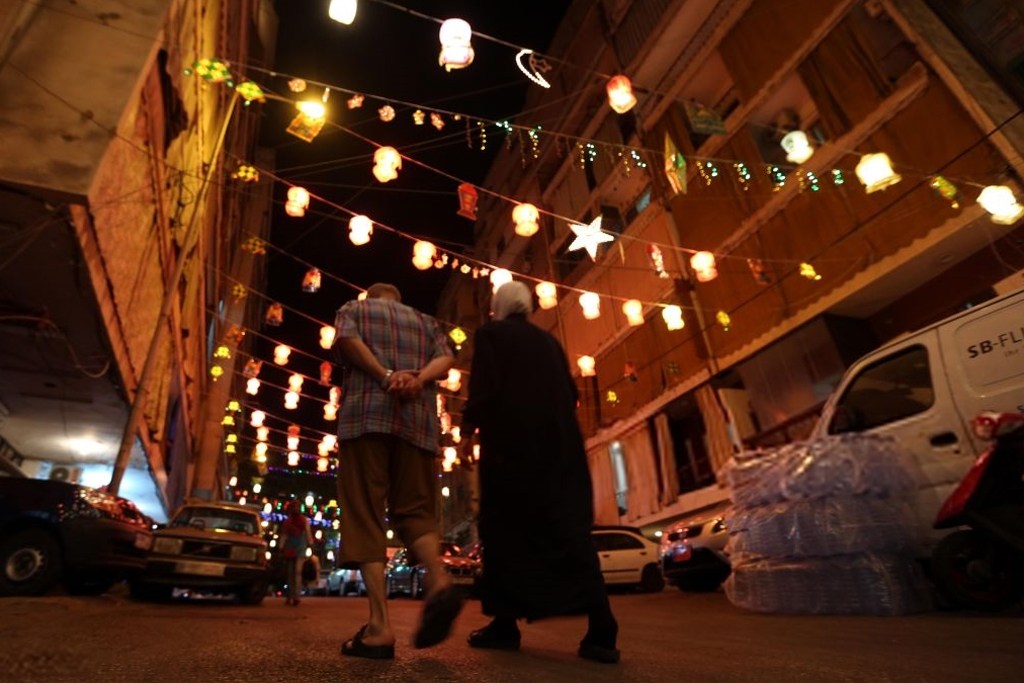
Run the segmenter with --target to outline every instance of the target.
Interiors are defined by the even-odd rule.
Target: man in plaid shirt
[[[436,403],[436,381],[445,378],[454,361],[445,337],[436,320],[400,302],[400,293],[393,285],[380,283],[370,286],[365,300],[345,303],[336,314],[336,344],[348,364],[343,375],[344,396],[339,415],[339,455],[338,484],[342,515],[340,555],[345,565],[359,565],[369,600],[370,619],[340,650],[346,655],[385,659],[393,658],[395,637],[389,622],[384,571],[386,558],[385,511],[397,529],[399,537],[426,566],[426,600],[414,643],[418,648],[434,645],[446,638],[462,604],[439,560],[439,536],[435,517],[437,458],[439,431]]]

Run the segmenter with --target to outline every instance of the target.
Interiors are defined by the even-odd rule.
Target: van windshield
[[[838,402],[828,430],[830,434],[864,431],[906,418],[927,410],[934,404],[934,389],[931,376],[927,349],[919,344],[901,350],[866,367],[852,380]]]

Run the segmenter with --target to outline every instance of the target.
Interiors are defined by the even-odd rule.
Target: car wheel
[[[0,543],[0,595],[19,596],[40,595],[52,588],[60,578],[62,561],[60,548],[56,538],[48,531],[41,529],[28,529],[12,535]]]
[[[933,578],[942,595],[956,604],[975,609],[993,611],[1004,609],[1018,601],[1021,594],[1019,583],[1020,569],[1011,552],[1005,550],[985,535],[973,530],[961,530],[944,537],[932,553],[931,564]]]
[[[254,606],[261,604],[267,592],[267,584],[262,581],[256,581],[242,586],[239,592],[238,597],[243,604]]]
[[[658,565],[650,564],[643,569],[641,577],[641,589],[645,592],[659,592],[663,590],[665,586],[665,579]]]
[[[114,585],[115,581],[112,577],[106,576],[94,576],[92,577],[85,577],[65,578],[64,583],[65,587],[70,594],[82,596],[97,596],[106,593]]]
[[[130,594],[134,599],[142,601],[165,601],[171,598],[173,590],[171,586],[152,584],[137,580],[129,581],[129,588]]]

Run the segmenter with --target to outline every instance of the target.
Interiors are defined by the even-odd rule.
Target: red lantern
[[[471,220],[477,220],[477,214],[478,193],[475,187],[468,183],[461,183],[457,189],[460,206],[457,214]]]
[[[606,89],[610,106],[616,113],[623,114],[627,112],[635,106],[637,102],[637,98],[635,97],[630,79],[624,75],[618,75],[611,78],[606,85]]]

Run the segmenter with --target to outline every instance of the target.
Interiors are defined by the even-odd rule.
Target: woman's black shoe
[[[492,649],[512,651],[519,651],[521,638],[518,628],[513,625],[511,629],[506,627],[497,627],[493,623],[483,628],[471,632],[467,639],[469,645],[474,648]]]

